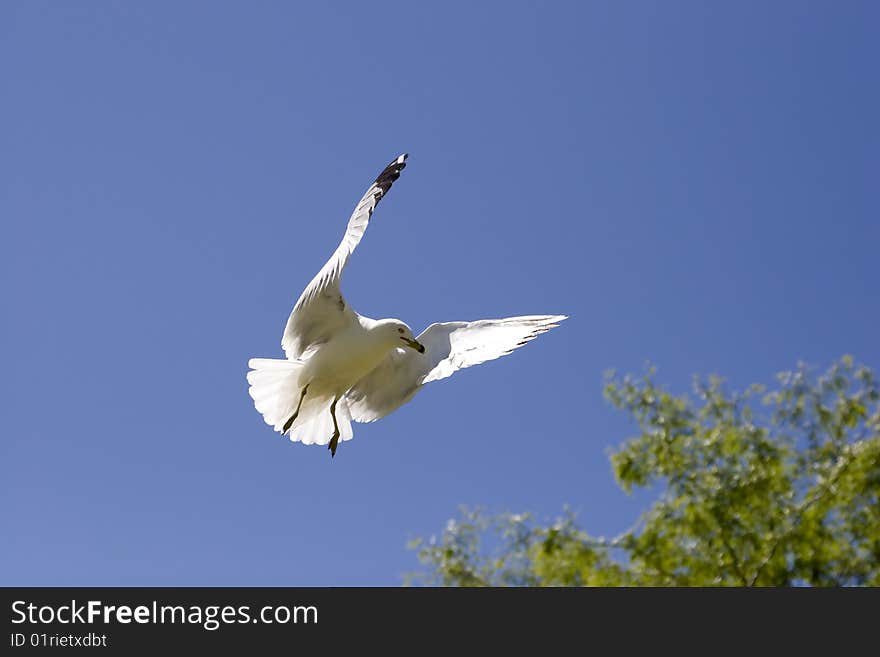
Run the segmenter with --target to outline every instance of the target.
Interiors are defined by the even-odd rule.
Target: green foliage
[[[644,486],[659,493],[633,528],[612,540],[590,536],[569,512],[550,526],[543,526],[526,514],[493,516],[463,508],[459,520],[451,520],[440,536],[412,543],[426,571],[412,576],[410,580],[434,585],[469,586],[537,585],[548,586],[674,586],[880,585],[880,393],[874,374],[846,357],[817,378],[805,367],[779,375],[778,388],[768,393],[759,385],[737,394],[727,394],[720,379],[694,380],[695,397],[675,396],[656,384],[653,371],[638,379],[609,374],[604,393],[612,405],[628,413],[637,422],[640,434],[625,441],[610,457],[615,477],[625,491]]]

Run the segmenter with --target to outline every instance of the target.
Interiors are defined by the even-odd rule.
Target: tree
[[[627,492],[638,486],[658,491],[655,501],[630,530],[611,540],[589,535],[570,512],[546,527],[527,514],[488,515],[478,510],[463,509],[459,518],[450,521],[440,536],[412,544],[426,570],[410,578],[427,584],[461,586],[508,585],[577,586],[581,585],[678,586],[880,585],[880,392],[873,372],[845,357],[818,377],[806,367],[780,374],[777,389],[767,392],[756,384],[742,393],[726,394],[722,379],[694,380],[695,398],[673,395],[655,383],[653,369],[638,379],[609,374],[604,394],[613,406],[629,413],[638,424],[640,435],[627,440],[610,456],[617,483]]]

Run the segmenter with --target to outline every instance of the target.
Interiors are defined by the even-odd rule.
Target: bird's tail
[[[253,400],[256,408],[263,416],[266,423],[273,426],[276,431],[282,432],[285,423],[295,411],[301,395],[301,375],[305,362],[297,360],[253,358],[247,363],[251,369],[246,376],[250,385],[249,393]]]
[[[308,396],[300,414],[289,430],[289,439],[293,442],[301,442],[305,444],[327,445],[334,433],[333,417],[330,410],[331,398],[313,399],[310,405]],[[351,440],[353,435],[350,412],[346,401],[343,397],[337,403],[335,411],[340,437],[337,439],[341,442]]]
[[[247,363],[251,369],[246,376],[250,384],[249,391],[256,408],[263,416],[266,423],[273,426],[276,431],[288,434],[291,441],[312,444],[327,445],[330,441],[335,429],[330,408],[334,397],[316,397],[302,394],[305,381],[300,380],[305,361],[297,360],[253,358]],[[350,413],[346,399],[338,399],[335,409],[336,421],[340,434],[339,441],[347,441],[353,437]],[[296,421],[289,422],[298,408]]]

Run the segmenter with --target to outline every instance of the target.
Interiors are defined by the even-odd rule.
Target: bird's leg
[[[282,433],[286,433],[290,428],[297,417],[300,411],[304,398],[306,395],[309,385],[308,387],[308,383],[303,389],[296,409],[291,418],[287,421],[283,427]]]
[[[334,425],[334,433],[328,446],[331,451],[331,458],[334,457],[338,444],[338,440],[340,436],[337,420],[335,413],[336,407],[339,397],[336,397],[331,405],[330,410]]]

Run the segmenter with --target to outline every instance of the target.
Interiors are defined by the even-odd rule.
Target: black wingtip
[[[405,153],[399,156],[388,165],[378,176],[374,184],[378,186],[384,194],[390,187],[400,176],[401,171],[406,167],[406,161],[409,155]]]

